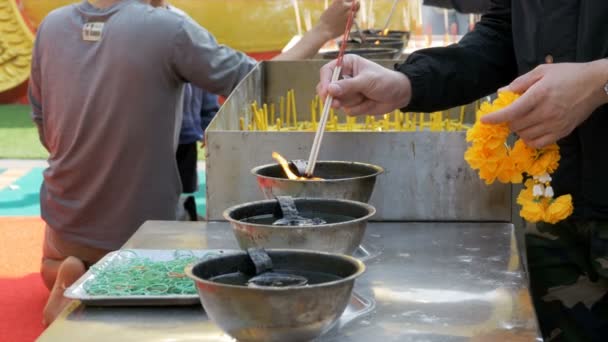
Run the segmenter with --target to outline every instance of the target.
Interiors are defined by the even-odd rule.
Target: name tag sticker
[[[84,24],[82,32],[82,37],[84,41],[91,41],[93,42],[101,40],[104,26],[104,22],[91,22]]]

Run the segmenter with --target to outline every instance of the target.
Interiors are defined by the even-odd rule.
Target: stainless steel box
[[[385,168],[385,173],[378,178],[370,203],[377,208],[375,221],[512,221],[512,190],[510,185],[498,184],[487,186],[466,163],[463,158],[466,147],[465,132],[440,132],[419,131],[415,132],[326,132],[319,156],[319,160],[347,160],[376,164]],[[285,132],[239,131],[239,118],[246,113],[251,113],[251,102],[274,102],[289,89],[295,89],[299,119],[310,119],[310,101],[314,96],[320,68],[326,61],[312,60],[292,62],[264,62],[259,64],[240,84],[225,102],[206,132],[206,170],[207,220],[223,220],[222,214],[225,209],[235,204],[262,199],[262,195],[250,170],[256,166],[272,162],[271,153],[276,150],[288,159],[307,159],[315,132]],[[473,122],[474,105],[468,105],[464,121]],[[392,61],[380,61],[386,67],[392,67]],[[459,109],[451,110],[451,117],[457,117]]]

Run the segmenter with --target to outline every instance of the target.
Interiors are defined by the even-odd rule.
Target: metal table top
[[[355,291],[363,297],[376,301],[374,310],[321,337],[322,341],[538,341],[537,325],[515,238],[513,225],[505,223],[369,223],[363,245],[372,255],[366,260],[367,272],[356,282]],[[200,306],[184,307],[87,307],[75,300],[40,337],[42,341],[232,341],[209,320]],[[123,248],[154,249],[228,249],[237,247],[228,223],[220,222],[202,223],[149,221],[144,224]]]

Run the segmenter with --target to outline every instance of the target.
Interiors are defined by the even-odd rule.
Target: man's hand
[[[344,34],[345,29],[349,15],[350,10],[352,5],[352,1],[356,1],[356,0],[346,1],[348,0],[333,0],[329,7],[322,13],[318,25],[319,31],[326,37],[326,41],[332,39],[336,38]],[[360,5],[358,1],[356,2],[356,11],[358,11]]]
[[[524,142],[531,147],[540,148],[553,143],[569,134],[588,117],[597,107],[608,102],[608,95],[604,92],[603,87],[608,80],[608,60],[599,60],[594,62],[584,63],[563,63],[542,65],[513,81],[510,85],[503,89],[515,92],[523,95],[511,105],[497,112],[484,116],[480,121],[494,124],[508,122],[511,130],[519,135]]]
[[[411,96],[411,85],[409,79],[403,74],[383,67],[371,61],[355,55],[344,55],[342,71],[343,79],[330,84],[333,71],[337,65],[335,60],[322,67],[320,74],[320,82],[317,87],[318,94],[323,100],[328,94],[333,96],[332,106],[336,108],[343,108],[349,115],[362,115],[366,114],[375,115],[384,114],[405,106],[409,103]]]

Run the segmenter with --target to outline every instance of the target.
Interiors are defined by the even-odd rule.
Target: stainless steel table
[[[355,292],[374,301],[376,309],[321,337],[320,341],[538,341],[537,325],[519,255],[512,225],[504,223],[370,223],[363,245],[372,255],[366,262],[367,270],[363,277],[357,280]],[[74,301],[40,337],[41,341],[232,341],[208,320],[201,306],[185,307],[89,307]],[[123,248],[176,249],[228,249],[237,247],[228,222],[193,223],[151,221],[145,223]]]

